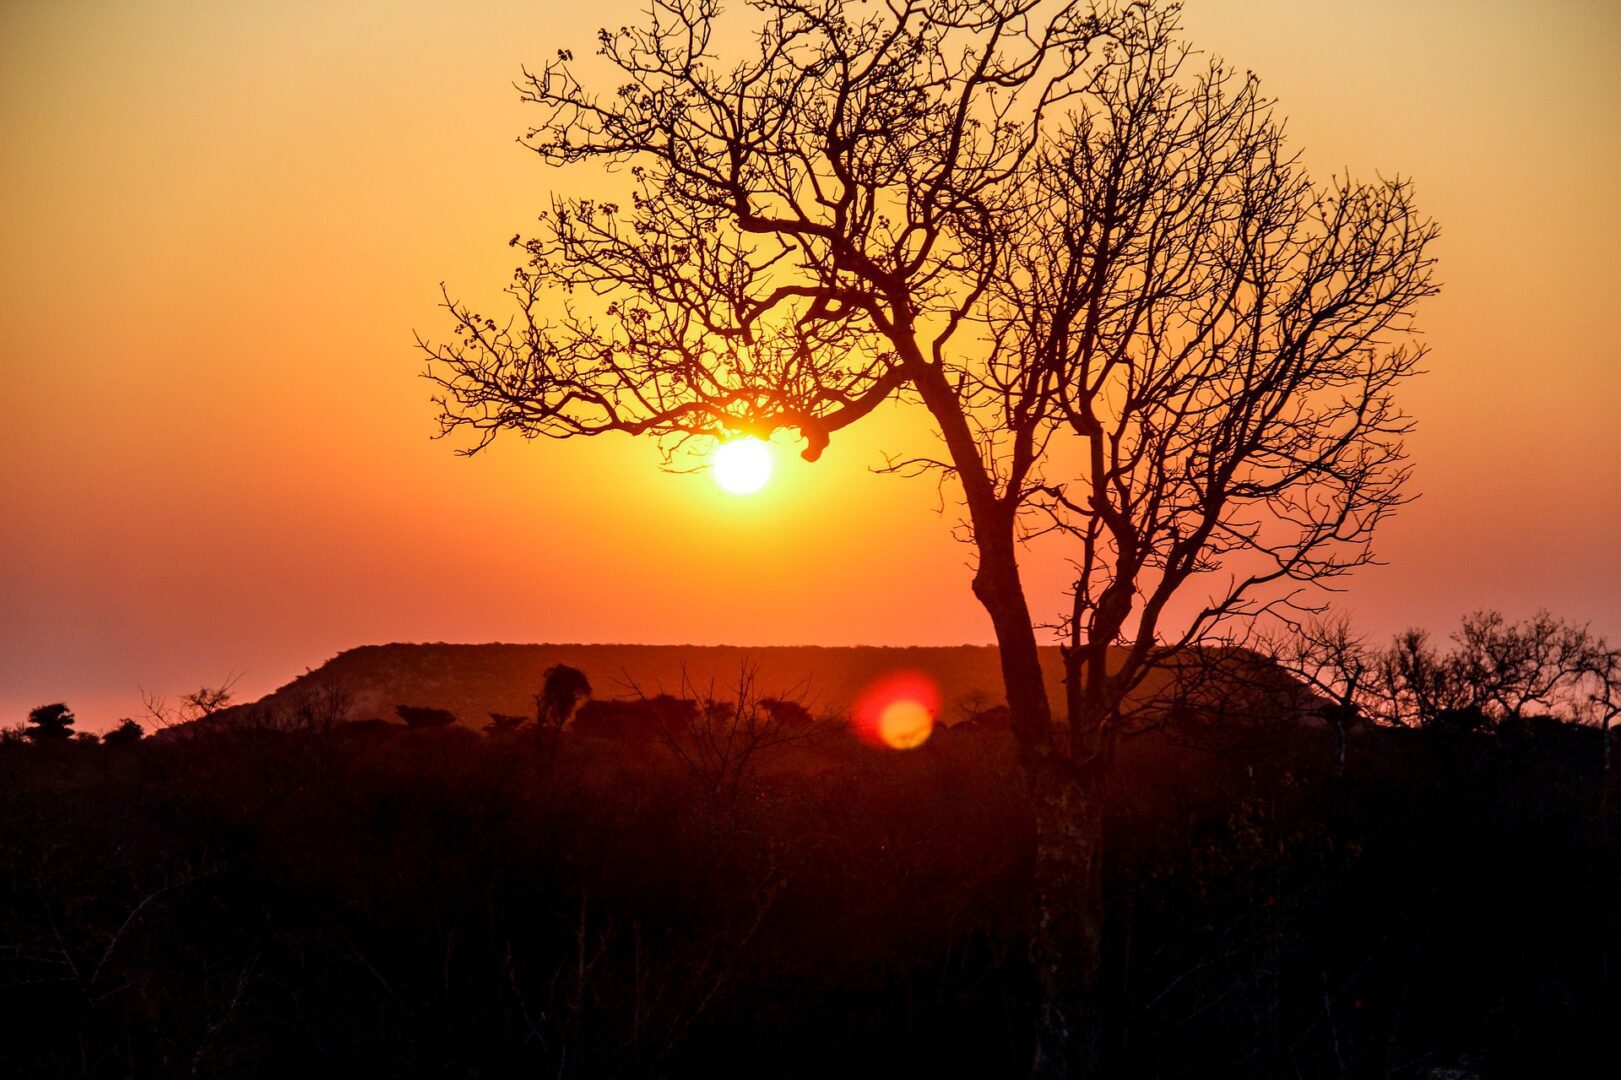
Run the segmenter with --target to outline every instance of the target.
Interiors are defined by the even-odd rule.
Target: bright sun
[[[759,491],[769,479],[772,471],[772,457],[768,445],[756,438],[743,437],[722,444],[712,453],[711,468],[715,481],[723,490],[735,495],[748,495]]]

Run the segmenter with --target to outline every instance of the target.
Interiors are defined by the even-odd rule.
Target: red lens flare
[[[856,733],[866,741],[895,749],[911,749],[922,745],[931,736],[940,707],[940,692],[932,679],[920,672],[907,670],[890,673],[869,684],[855,700],[851,719]]]

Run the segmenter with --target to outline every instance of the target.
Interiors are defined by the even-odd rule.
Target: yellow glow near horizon
[[[923,744],[932,734],[934,719],[927,707],[918,701],[903,699],[885,707],[879,717],[878,732],[882,742],[895,749],[913,749]]]
[[[711,470],[717,484],[728,493],[736,495],[748,495],[760,491],[770,478],[773,465],[771,452],[767,444],[756,438],[746,437],[721,444],[713,453],[711,460]]]

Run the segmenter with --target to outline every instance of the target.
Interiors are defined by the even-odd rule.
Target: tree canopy
[[[76,721],[75,715],[65,703],[55,703],[36,707],[29,712],[25,733],[28,738],[36,742],[49,742],[70,739],[74,734],[72,727]]]
[[[758,0],[750,46],[723,60],[717,0],[653,0],[647,23],[599,34],[601,91],[566,49],[519,84],[538,114],[523,143],[591,195],[554,194],[533,235],[512,238],[525,257],[510,286],[517,313],[494,318],[446,295],[453,336],[424,343],[444,435],[470,433],[474,453],[501,432],[564,438],[617,432],[660,437],[672,452],[688,440],[796,430],[814,461],[837,434],[892,399],[927,411],[937,442],[896,454],[894,471],[936,473],[959,493],[977,563],[973,587],[997,634],[1012,729],[1034,790],[1043,1011],[1036,1071],[1057,1075],[1094,1058],[1102,925],[1100,784],[1120,734],[1165,711],[1138,691],[1169,671],[1174,696],[1206,646],[1238,641],[1256,615],[1315,610],[1318,590],[1371,559],[1375,527],[1405,500],[1407,419],[1395,394],[1425,355],[1412,336],[1415,305],[1434,292],[1431,224],[1404,178],[1312,180],[1255,78],[1183,42],[1174,3],[1061,0]],[[1074,575],[1066,604],[1033,613],[1021,573],[1022,541],[1055,536]],[[1063,641],[1066,708],[1055,720],[1037,653],[1038,631]]]
[[[1014,543],[1045,532],[1067,535],[1075,583],[1065,608],[1034,621],[1058,625],[1074,658],[1070,715],[1116,715],[1164,657],[1263,611],[1312,607],[1311,590],[1368,561],[1374,526],[1403,501],[1407,420],[1393,393],[1423,358],[1411,339],[1413,306],[1432,292],[1434,225],[1417,211],[1406,179],[1312,182],[1257,81],[1179,39],[1176,6],[946,0],[875,6],[793,0],[763,4],[752,51],[728,63],[713,48],[718,6],[706,0],[655,3],[651,25],[602,32],[599,52],[621,81],[610,94],[587,88],[566,49],[519,84],[541,115],[523,141],[551,167],[593,164],[628,176],[628,202],[555,194],[535,236],[513,238],[527,257],[511,284],[519,314],[499,320],[447,299],[457,335],[427,349],[445,433],[472,431],[474,452],[503,430],[553,438],[623,432],[683,439],[796,429],[814,460],[837,432],[891,398],[923,405],[935,420],[940,444],[897,454],[897,471],[938,471],[957,481],[981,564],[976,584],[1005,649],[1031,632]],[[1044,702],[1013,709],[1030,743],[1051,739]],[[1173,597],[1195,580],[1207,594],[1189,615],[1167,616]],[[1128,644],[1126,668],[1111,673],[1106,650]]]

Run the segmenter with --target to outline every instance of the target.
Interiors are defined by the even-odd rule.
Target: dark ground
[[[731,800],[706,794],[666,747],[569,735],[549,754],[532,737],[358,727],[328,733],[253,731],[114,747],[80,744],[0,746],[0,1074],[7,1076],[709,1076],[724,1068],[752,1076],[1019,1076],[1028,1060],[1035,987],[1026,949],[1031,825],[1007,734],[947,730],[913,753],[884,752],[845,738],[775,753]],[[1109,1076],[1597,1076],[1617,1068],[1617,822],[1605,821],[1597,733],[1552,725],[1463,738],[1379,729],[1355,738],[1342,776],[1327,732],[1288,728],[1213,751],[1155,735],[1130,742],[1117,769],[1109,823]]]

